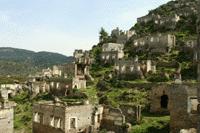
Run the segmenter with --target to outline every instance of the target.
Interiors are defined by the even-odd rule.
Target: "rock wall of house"
[[[199,103],[197,107],[198,109],[198,122],[197,125],[198,123],[197,128],[198,133],[200,132],[200,88],[198,88],[198,96],[197,94],[198,98],[198,101]]]
[[[119,109],[117,109],[109,107],[104,107],[103,116],[101,123],[101,129],[106,129],[108,131],[114,131],[116,133],[126,133],[127,131],[127,129],[125,127],[125,116],[123,115],[121,110]]]
[[[63,133],[65,130],[65,112],[65,108],[64,106],[54,105],[53,104],[51,105],[43,103],[44,104],[34,104],[33,109],[33,133],[44,133],[44,131],[50,133]],[[56,127],[51,125],[51,121],[53,117],[55,118],[59,118],[61,121],[62,126],[59,128],[54,128]],[[37,120],[37,116],[35,116],[39,114],[43,115],[42,116],[40,119],[40,121]]]
[[[171,102],[170,98],[169,100],[170,95],[170,91],[171,85],[167,85],[167,84],[165,85],[161,85],[153,87],[150,93],[150,112],[155,113],[169,113],[169,109]],[[162,101],[162,97],[166,95],[168,99],[163,99],[168,101],[164,101],[167,102],[167,107],[165,108],[166,107],[162,107],[161,103]]]
[[[170,98],[171,102],[170,109],[170,129],[172,133],[180,133],[178,132],[182,129],[187,129],[196,128],[197,126],[198,115],[197,114],[197,103],[198,105],[197,98],[197,89],[199,85],[192,84],[190,85],[175,85],[171,88],[170,93]]]
[[[42,125],[39,123],[37,123],[33,122],[33,126],[31,127],[33,127],[33,131],[31,132],[36,133],[65,133],[63,130],[59,129],[53,128],[47,125]]]
[[[123,104],[118,108],[120,108],[122,112],[125,117],[126,124],[127,123],[133,123],[131,124],[139,123],[141,120],[141,108],[140,106],[136,106]]]
[[[70,133],[74,130],[70,128],[70,120],[73,118],[75,118],[75,126],[77,131],[81,130],[85,130],[87,128],[91,126],[92,122],[93,108],[93,106],[91,105],[80,105],[82,106],[77,106],[67,107],[65,111],[65,118],[66,122],[65,126],[65,130],[67,133],[70,132]]]
[[[70,79],[68,80],[64,80],[64,82],[58,81],[57,82],[55,81],[50,82],[50,91],[48,91],[55,95],[60,96],[66,96],[67,95],[69,90],[72,89],[72,80]]]
[[[73,88],[79,89],[83,89],[86,88],[86,79],[82,79],[77,77],[75,78],[73,78],[73,85],[72,83]]]
[[[174,35],[168,34],[156,34],[152,35],[140,38],[134,40],[134,43],[135,51],[140,51],[144,52],[148,50],[150,51],[148,52],[157,53],[164,53],[170,51],[171,48],[175,46],[176,42],[176,39]]]
[[[0,133],[13,133],[14,131],[13,121],[14,117],[14,109],[12,108],[6,108],[4,109],[0,109]]]
[[[122,59],[124,56],[124,52],[112,51],[107,51],[109,52],[105,51],[107,52],[102,52],[101,55],[101,59],[102,63],[107,64],[107,63],[110,64],[114,64],[118,59]]]

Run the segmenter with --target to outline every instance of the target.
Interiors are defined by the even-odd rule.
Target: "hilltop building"
[[[134,43],[133,46],[135,51],[138,52],[142,52],[159,53],[165,53],[170,51],[176,44],[176,37],[173,35],[169,33],[164,33],[166,34],[162,33],[163,34],[159,33],[160,34],[155,34],[139,38],[135,39],[133,43]]]
[[[116,43],[120,44],[124,44],[136,33],[133,31],[124,31],[120,30],[117,26],[117,28],[112,30],[111,34],[111,38],[112,37],[116,39]]]
[[[145,74],[151,71],[151,72],[155,73],[156,71],[156,67],[152,62],[151,60],[143,61],[138,61],[138,59],[134,58],[136,59],[130,60],[118,60],[115,64],[115,65],[114,69],[116,73],[118,78],[121,79],[127,79],[131,80],[129,79],[143,78]]]
[[[124,53],[123,48],[124,48],[124,44],[110,43],[105,43],[107,44],[103,44],[102,48],[101,59],[102,63],[107,64],[113,64],[118,60],[122,59],[124,57]]]

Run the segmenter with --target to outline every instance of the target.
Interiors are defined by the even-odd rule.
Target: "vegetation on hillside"
[[[43,52],[38,52],[38,53],[31,51],[21,49],[9,48],[2,48],[4,47],[0,48],[0,75],[4,75],[21,76],[26,76],[29,74],[34,73],[41,70],[42,68],[46,68],[50,67],[54,65],[68,63],[66,62],[70,62],[74,59],[71,57],[67,57],[63,55],[57,53]]]

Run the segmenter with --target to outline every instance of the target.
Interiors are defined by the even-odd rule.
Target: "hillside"
[[[130,30],[136,33],[124,44],[125,58],[127,60],[131,60],[137,55],[139,60],[145,60],[149,59],[156,62],[156,73],[147,73],[144,77],[144,79],[137,78],[129,80],[123,79],[124,80],[118,79],[114,72],[113,73],[114,68],[113,64],[106,65],[102,65],[101,62],[102,45],[105,43],[116,43],[116,36],[112,36],[112,32],[110,35],[102,28],[99,34],[100,34],[99,38],[101,41],[97,45],[92,47],[91,53],[95,59],[95,63],[91,69],[91,74],[95,79],[93,92],[97,93],[99,103],[109,105],[116,107],[123,103],[138,104],[136,101],[138,100],[139,104],[143,106],[143,121],[138,125],[133,125],[132,132],[143,133],[165,133],[169,132],[169,116],[157,116],[154,114],[149,114],[149,101],[150,89],[149,84],[159,84],[164,82],[164,84],[169,84],[174,83],[174,75],[180,70],[181,77],[183,82],[196,82],[196,76],[197,65],[193,62],[194,56],[194,50],[197,36],[196,32],[197,8],[197,0],[177,0],[175,1],[171,1],[157,8],[150,11],[147,15],[142,17],[138,19],[138,21]],[[137,52],[137,47],[133,46],[135,40],[142,38],[150,37],[158,33],[165,34],[170,34],[176,37],[176,41],[174,46],[170,51],[165,53],[141,52]],[[185,42],[192,41],[194,45],[189,45]]]
[[[11,48],[7,47],[4,47],[0,48],[0,75],[20,75],[24,76],[31,73],[41,69],[43,68],[50,67],[57,64],[62,64],[67,62],[71,62],[73,59],[72,57],[68,57],[57,53],[45,52],[37,52],[21,49]]]

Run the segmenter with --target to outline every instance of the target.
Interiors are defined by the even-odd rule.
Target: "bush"
[[[158,73],[149,75],[148,74],[147,81],[152,82],[166,82],[170,80],[169,78],[164,75],[160,73]]]

